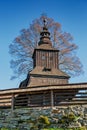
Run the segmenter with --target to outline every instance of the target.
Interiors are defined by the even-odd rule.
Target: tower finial
[[[45,28],[47,24],[47,19],[44,18],[43,20],[44,26]]]
[[[47,24],[47,19],[43,18],[43,29],[40,34],[41,38],[40,36],[40,43],[39,41],[38,45],[44,44],[48,44],[52,45],[50,39],[50,32],[48,31]]]

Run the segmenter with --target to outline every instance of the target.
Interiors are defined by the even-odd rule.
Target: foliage
[[[63,115],[62,116],[59,120],[58,122],[64,124],[64,127],[68,127],[70,123],[75,121],[77,119],[77,115],[76,117],[75,114],[72,112],[68,113]],[[79,119],[79,118],[78,117],[78,119]]]
[[[6,128],[1,128],[1,130],[9,130]]]
[[[87,130],[87,128],[85,127],[81,127],[79,128],[55,128],[43,129],[46,130]]]
[[[50,122],[47,116],[45,116],[41,115],[39,119],[40,119],[40,122],[46,124],[46,125],[50,125]]]
[[[76,55],[76,51],[78,48],[76,44],[74,43],[73,42],[73,38],[70,33],[64,32],[62,31],[60,23],[56,22],[51,18],[50,18],[45,15],[41,15],[41,17],[37,19],[36,19],[30,24],[29,28],[25,29],[23,29],[20,31],[20,35],[15,38],[12,44],[10,44],[9,48],[9,52],[13,58],[10,63],[12,68],[14,72],[14,76],[11,78],[15,78],[27,73],[31,70],[33,66],[32,57],[33,51],[34,49],[38,44],[40,37],[40,33],[42,29],[43,25],[43,20],[44,18],[47,19],[47,26],[51,34],[51,40],[53,44],[53,47],[59,50],[60,50],[59,55],[59,65],[60,69],[66,72],[71,75],[78,75],[82,73],[83,72],[82,67],[82,65],[79,58]]]
[[[81,127],[79,128],[47,128],[49,129],[45,128],[41,130],[87,130],[87,128],[85,127]],[[10,130],[12,129],[5,128],[1,128],[0,130]],[[21,130],[19,129],[13,129],[16,130]],[[33,130],[33,129],[32,128],[32,130]]]

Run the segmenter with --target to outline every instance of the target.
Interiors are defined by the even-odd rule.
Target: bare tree
[[[28,29],[23,29],[20,31],[20,35],[15,38],[12,44],[10,44],[9,48],[9,52],[13,58],[10,63],[12,68],[14,72],[14,76],[12,76],[12,79],[21,76],[23,74],[27,74],[33,67],[32,56],[34,48],[37,46],[40,38],[40,33],[42,29],[43,25],[43,20],[44,18],[47,19],[47,26],[51,35],[51,40],[53,44],[53,48],[54,47],[59,50],[60,50],[59,55],[59,68],[67,73],[72,76],[74,75],[75,76],[79,75],[83,72],[82,67],[82,65],[79,58],[76,55],[76,51],[78,48],[76,44],[74,43],[73,42],[73,38],[70,33],[64,32],[61,29],[61,25],[57,22],[56,22],[51,18],[50,18],[45,15],[41,15],[41,17],[37,19],[35,19],[29,27]]]

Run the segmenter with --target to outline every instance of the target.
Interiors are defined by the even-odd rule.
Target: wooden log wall
[[[49,89],[44,89],[38,88],[38,90],[37,92],[37,88],[32,88],[20,89],[8,90],[0,91],[0,106],[1,108],[6,107],[11,107],[12,110],[17,107],[37,107],[35,106],[40,107],[49,106],[53,107],[54,106],[58,106],[62,105],[60,106],[72,105],[76,105],[87,104],[87,83],[84,87],[84,84],[82,88],[81,84],[79,88],[77,84],[77,88],[72,85],[73,87],[74,88],[69,87],[69,86],[64,89],[62,89],[62,87],[58,86],[60,87],[56,87],[52,86],[47,88]],[[43,86],[42,88],[44,88]]]

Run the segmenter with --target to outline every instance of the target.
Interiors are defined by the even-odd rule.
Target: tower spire
[[[47,20],[45,19],[43,19],[43,29],[41,33],[40,34],[40,41],[38,45],[44,44],[48,44],[51,43],[50,38],[50,32],[48,31],[47,24]]]

